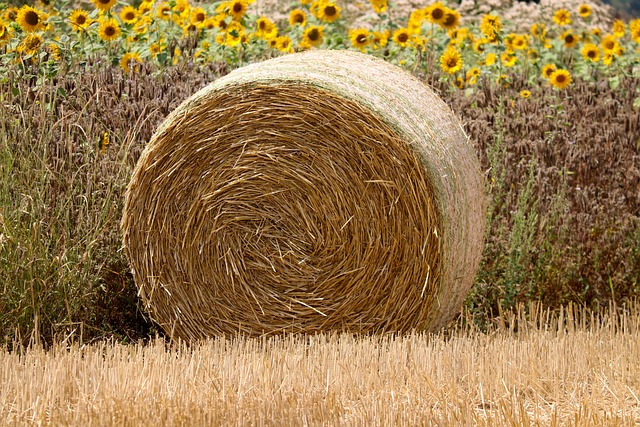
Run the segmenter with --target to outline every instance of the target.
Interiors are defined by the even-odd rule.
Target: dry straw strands
[[[127,191],[123,222],[123,241],[141,297],[155,320],[173,337],[192,339],[235,332],[253,334],[339,330],[354,332],[428,330],[439,328],[455,314],[472,283],[481,254],[485,224],[483,186],[478,161],[458,120],[447,106],[423,83],[386,62],[355,52],[313,51],[285,56],[239,69],[207,86],[178,107],[160,127],[140,157]]]

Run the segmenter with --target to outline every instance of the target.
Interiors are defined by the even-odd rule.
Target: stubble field
[[[159,338],[147,344],[126,345],[104,341],[83,346],[59,344],[47,352],[37,346],[0,352],[0,419],[4,425],[199,425],[419,425],[456,426],[466,425],[547,426],[635,426],[640,424],[640,307],[610,308],[599,314],[573,307],[553,313],[533,305],[514,313],[503,313],[487,333],[459,323],[436,335],[419,334],[358,337],[347,335],[293,336],[257,339],[218,339],[191,345],[170,344]]]

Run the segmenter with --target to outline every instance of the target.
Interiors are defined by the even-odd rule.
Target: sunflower
[[[597,45],[591,43],[587,43],[582,47],[581,52],[582,57],[586,60],[592,62],[597,62],[600,58],[600,51]]]
[[[561,38],[564,42],[564,46],[568,48],[572,48],[577,44],[579,40],[578,38],[572,31],[568,30],[569,31],[565,31],[562,35]]]
[[[466,83],[473,85],[477,82],[477,78],[480,76],[481,72],[479,68],[475,67],[472,67],[466,74]]]
[[[428,21],[435,24],[441,24],[444,22],[448,8],[441,2],[439,1],[425,8],[425,16]]]
[[[102,21],[98,29],[98,34],[101,39],[105,41],[111,41],[116,40],[120,36],[121,32],[118,22],[112,18],[108,19]]]
[[[172,8],[172,11],[176,12],[177,15],[180,15],[184,13],[188,13],[191,7],[188,1],[189,0],[177,0]]]
[[[122,21],[126,24],[133,24],[137,21],[138,17],[138,13],[137,11],[133,6],[127,5],[121,11],[119,15]]]
[[[167,2],[161,2],[157,7],[156,12],[156,16],[160,19],[166,21],[170,20],[171,16],[171,7],[169,3]]]
[[[464,89],[465,85],[465,81],[461,78],[463,77],[457,77],[452,83],[453,86],[459,89]]]
[[[41,36],[37,34],[29,34],[21,41],[17,48],[18,52],[26,56],[31,56],[35,54],[43,43],[43,40]]]
[[[377,14],[381,14],[385,12],[388,6],[387,1],[388,0],[369,0],[374,10]]]
[[[40,30],[43,26],[43,22],[45,21],[46,17],[43,12],[41,12],[27,5],[20,7],[17,16],[16,21],[25,32],[34,32]]]
[[[489,66],[490,66],[496,63],[497,57],[495,53],[488,53],[485,59],[484,64],[484,65]]]
[[[602,32],[600,28],[595,27],[591,29],[591,34],[597,37],[601,37],[601,34]]]
[[[447,8],[444,19],[441,23],[441,26],[448,30],[452,30],[458,26],[460,22],[460,15],[458,11],[454,9]]]
[[[560,9],[554,12],[553,20],[557,25],[561,26],[565,26],[571,24],[571,16],[570,12],[566,9]]]
[[[133,62],[138,64],[142,63],[142,59],[140,57],[138,53],[132,52],[126,52],[122,57],[119,64],[123,70],[125,74],[132,72],[137,72],[139,68],[136,66],[131,67]]]
[[[626,29],[626,26],[622,20],[618,19],[612,24],[612,28],[613,36],[619,39],[623,37],[625,33]]]
[[[544,39],[546,35],[546,28],[545,24],[541,23],[535,23],[531,26],[530,31],[531,35],[535,37],[540,39]]]
[[[359,28],[360,29],[350,30],[349,33],[349,39],[352,46],[364,51],[365,47],[370,43],[370,33],[367,29]]]
[[[300,42],[301,47],[305,48],[316,47],[320,46],[322,44],[324,33],[323,35],[324,26],[311,26],[306,28],[303,34],[302,40]]]
[[[392,39],[398,46],[405,47],[409,46],[411,39],[411,35],[408,29],[406,28],[398,28],[398,29],[394,31]]]
[[[280,51],[286,53],[292,52],[293,49],[292,42],[291,38],[288,36],[280,36],[275,39],[275,47]]]
[[[425,14],[424,10],[420,9],[415,9],[417,10],[412,11],[409,18],[407,26],[408,29],[411,34],[419,34],[422,29],[422,25],[425,19]]]
[[[513,47],[514,49],[519,50],[523,50],[527,48],[528,46],[528,38],[526,35],[520,34],[514,37],[512,41]]]
[[[265,16],[261,16],[256,22],[256,29],[255,33],[256,37],[260,38],[264,40],[270,40],[276,38],[278,34],[278,29],[276,25],[270,19]]]
[[[511,81],[508,75],[502,74],[500,74],[496,79],[496,83],[502,86],[503,87],[508,87],[511,83]]]
[[[531,92],[529,90],[525,89],[520,91],[520,96],[525,99],[527,99],[531,96]]]
[[[498,36],[502,28],[501,21],[499,17],[494,15],[484,15],[481,21],[480,27],[481,31],[488,40],[490,42],[495,42],[498,40]]]
[[[228,14],[236,21],[240,21],[247,11],[249,3],[248,0],[233,0],[226,2],[228,7]]]
[[[517,57],[513,51],[505,51],[500,55],[502,64],[506,67],[512,67],[516,64],[517,60]]]
[[[166,46],[162,40],[161,41],[153,43],[149,46],[149,51],[152,57],[155,58],[160,54],[166,50]]]
[[[605,52],[603,57],[602,60],[603,64],[607,66],[608,66],[613,62],[614,58],[614,56],[612,52]]]
[[[558,89],[564,89],[570,85],[572,80],[571,75],[568,70],[560,69],[556,69],[551,75],[549,79],[551,84]]]
[[[389,37],[391,35],[389,30],[385,30],[385,32],[375,31],[372,34],[371,40],[371,44],[374,49],[378,49],[387,46]]]
[[[5,9],[2,16],[4,20],[12,22],[16,22],[18,14],[19,10],[16,6],[12,6]]]
[[[463,27],[464,28],[454,29],[448,32],[449,37],[459,42],[462,42],[468,39],[473,42],[473,36],[469,31],[468,29]]]
[[[460,52],[456,48],[448,47],[444,52],[440,58],[440,66],[442,70],[449,74],[453,74],[462,69],[463,64],[462,59]]]
[[[341,9],[333,2],[329,2],[325,0],[321,2],[318,9],[318,13],[317,17],[323,21],[331,23],[340,17],[340,13]]]
[[[134,31],[137,35],[141,35],[147,33],[148,29],[153,22],[153,18],[151,16],[147,15],[142,15],[144,16],[140,17],[134,26]]]
[[[80,31],[87,28],[92,22],[87,11],[80,9],[75,9],[69,16],[69,20],[73,29],[73,30]]]
[[[1,20],[0,21],[0,46],[1,46],[8,42],[12,38],[13,32],[12,28],[6,24],[6,23]]]
[[[47,43],[44,48],[46,53],[48,54],[48,58],[52,59],[55,61],[59,61],[61,58],[61,52],[59,46],[53,43]]]
[[[541,73],[544,78],[546,79],[550,79],[551,76],[556,69],[556,66],[553,64],[546,64],[542,69]]]
[[[153,2],[154,1],[151,0],[147,1],[142,1],[138,7],[138,13],[141,15],[145,15],[150,13],[153,7]]]
[[[207,14],[205,10],[201,7],[196,7],[190,11],[190,22],[200,28],[203,28],[205,22],[207,18]]]
[[[216,37],[216,41],[218,44],[233,47],[237,46],[245,40],[246,40],[246,30],[239,21],[233,21],[229,23],[224,31],[219,33]]]
[[[580,17],[585,18],[589,17],[590,16],[592,11],[591,7],[587,4],[580,4],[578,8],[578,13]]]
[[[618,42],[615,37],[609,34],[606,35],[601,38],[601,46],[604,52],[613,52],[618,44]]]
[[[223,13],[219,13],[213,17],[215,27],[219,29],[225,31],[228,25],[228,24],[226,20],[227,16]]]
[[[640,19],[635,19],[630,22],[629,27],[631,37],[636,43],[640,44]]]
[[[96,7],[100,10],[105,12],[108,11],[116,4],[116,0],[92,0],[92,1]]]
[[[295,9],[290,12],[289,18],[289,22],[291,26],[299,25],[301,26],[305,26],[307,21],[307,17],[306,13],[302,10],[298,9]]]
[[[473,43],[473,50],[478,53],[482,53],[486,50],[485,46],[488,41],[487,39],[483,38],[481,39],[475,40]]]

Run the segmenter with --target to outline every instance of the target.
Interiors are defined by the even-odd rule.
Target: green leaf
[[[640,97],[636,97],[634,100],[633,104],[633,108],[636,109],[640,109]]]
[[[610,89],[614,90],[618,88],[620,84],[620,77],[617,75],[609,78],[609,83]]]

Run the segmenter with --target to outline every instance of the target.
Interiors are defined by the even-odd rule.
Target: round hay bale
[[[359,332],[433,330],[442,326],[458,311],[474,279],[482,251],[485,225],[483,183],[478,160],[456,116],[432,90],[409,74],[381,60],[356,52],[318,50],[285,56],[241,68],[205,87],[172,112],[159,128],[139,159],[127,190],[122,226],[124,246],[142,299],[153,319],[172,336],[188,340],[230,333],[256,335],[283,332],[314,332],[332,330]]]

